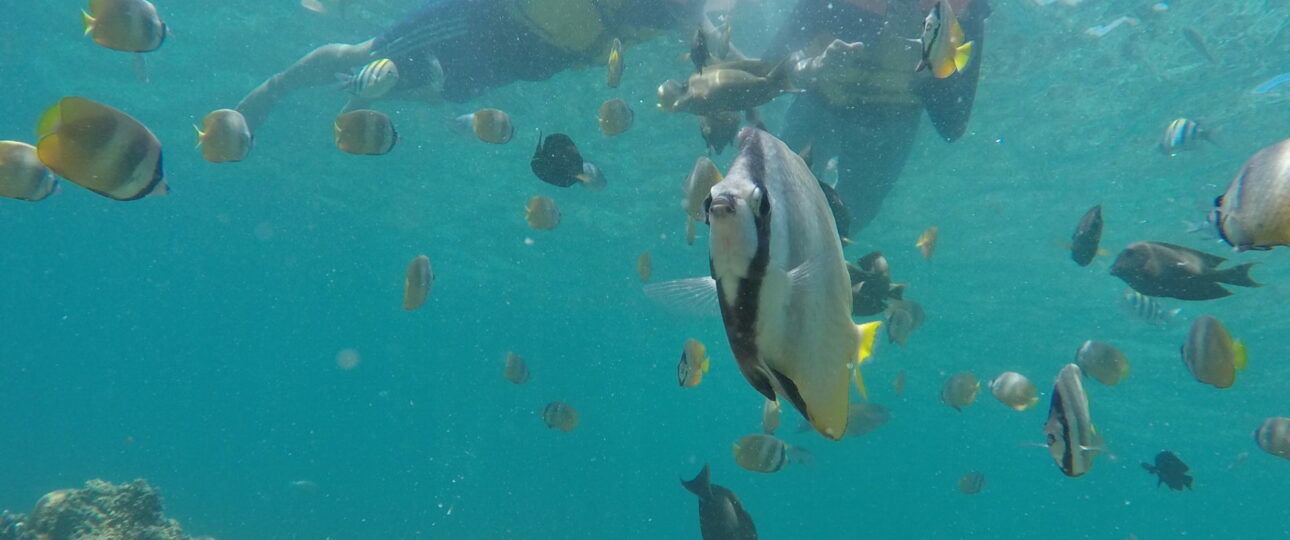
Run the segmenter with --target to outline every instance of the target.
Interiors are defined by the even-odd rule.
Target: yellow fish
[[[922,58],[915,71],[930,69],[934,77],[943,79],[965,69],[971,58],[972,42],[963,43],[964,34],[947,0],[939,0],[931,9],[926,19],[922,37],[914,41],[922,45]]]
[[[677,369],[679,385],[683,387],[696,387],[702,380],[703,374],[709,371],[710,360],[706,355],[706,347],[700,342],[694,339],[687,339]]]
[[[624,69],[622,50],[622,42],[616,37],[612,42],[609,57],[607,63],[608,70],[607,75],[607,83],[610,88],[616,88],[619,86]]]

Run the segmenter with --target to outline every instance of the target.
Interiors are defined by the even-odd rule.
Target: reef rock
[[[12,514],[7,511],[0,513],[0,540],[198,540],[184,534],[178,522],[163,515],[160,493],[143,479],[119,485],[96,479],[88,482],[80,489],[64,489],[51,492],[41,497],[29,515]]]

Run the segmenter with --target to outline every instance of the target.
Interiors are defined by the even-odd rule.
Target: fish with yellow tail
[[[931,9],[925,21],[922,37],[912,40],[922,46],[922,57],[915,71],[929,69],[934,77],[940,79],[947,78],[957,72],[962,72],[971,60],[973,42],[964,43],[963,31],[947,0],[939,0]]]
[[[704,373],[709,372],[710,360],[706,354],[706,347],[700,342],[694,339],[687,339],[677,368],[678,382],[681,387],[694,387],[701,383]]]
[[[203,118],[202,126],[193,125],[197,135],[197,146],[201,149],[204,160],[215,163],[241,161],[249,154],[253,143],[253,138],[245,119],[239,111],[228,109],[220,109],[210,113]]]
[[[44,112],[37,127],[38,140],[36,147],[38,159],[57,175],[103,196],[122,201],[135,200],[151,195],[164,195],[169,191],[163,176],[161,143],[148,128],[124,112],[98,102],[78,97],[65,97]]]

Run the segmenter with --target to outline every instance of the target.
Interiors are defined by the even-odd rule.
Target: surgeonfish
[[[404,290],[403,309],[410,311],[419,308],[425,301],[432,286],[434,277],[428,257],[424,255],[419,255],[412,260],[407,269]]]
[[[1102,451],[1103,440],[1091,422],[1087,396],[1082,385],[1079,366],[1072,363],[1065,366],[1058,375],[1051,395],[1049,416],[1044,428],[1046,443],[1055,462],[1066,476],[1075,477],[1085,474],[1092,465],[1092,459]]]
[[[1099,253],[1099,245],[1103,229],[1102,206],[1099,204],[1088,211],[1081,220],[1072,236],[1071,245],[1071,258],[1080,266],[1087,266]]]
[[[560,223],[561,215],[554,200],[545,196],[535,196],[530,198],[526,206],[525,213],[525,218],[530,227],[540,230],[552,230]]]
[[[1035,385],[1023,375],[1012,371],[1008,371],[999,375],[988,384],[993,396],[1005,405],[1017,411],[1023,411],[1036,404],[1039,400]]]
[[[785,396],[820,434],[837,441],[845,433],[849,390],[846,377],[849,366],[859,376],[859,366],[870,351],[861,347],[864,331],[852,321],[850,287],[839,236],[818,183],[798,155],[780,140],[763,131],[747,127],[741,132],[739,153],[725,178],[712,187],[706,206],[711,230],[710,266],[727,335],[736,360],[747,381],[767,399]],[[872,322],[867,331],[877,330]]]
[[[925,313],[920,304],[910,300],[896,300],[890,302],[885,313],[886,329],[889,342],[904,347],[913,331],[917,330],[925,321]]]
[[[167,27],[158,14],[154,5],[145,0],[90,0],[88,10],[82,10],[82,18],[85,35],[92,38],[94,42],[106,48],[119,51],[140,53],[154,51],[162,45],[167,35]]]
[[[948,1],[939,0],[930,10],[925,20],[922,36],[915,41],[922,46],[922,57],[915,71],[930,69],[933,76],[939,79],[947,78],[957,72],[962,72],[971,60],[973,42],[964,43],[965,35]]]
[[[922,233],[914,246],[919,248],[924,259],[930,261],[937,245],[938,235],[938,228],[932,225]]]
[[[18,141],[0,141],[0,196],[33,202],[43,200],[57,189],[57,179],[49,169],[38,159],[36,147]]]
[[[373,110],[360,109],[339,115],[336,119],[333,128],[336,145],[341,150],[347,153],[359,155],[382,155],[390,152],[398,140],[398,136],[389,117],[383,113]]]
[[[1235,383],[1236,372],[1245,369],[1247,362],[1247,353],[1244,344],[1238,340],[1233,340],[1229,332],[1219,320],[1209,315],[1202,315],[1193,322],[1186,341],[1181,350],[1183,362],[1197,381],[1223,389],[1231,387]]]
[[[691,46],[689,56],[695,67],[695,72],[702,73],[704,67],[707,63],[711,55],[707,42],[707,35],[701,25],[696,31],[691,41]]]
[[[555,133],[542,138],[539,133],[539,143],[530,162],[531,170],[541,181],[560,187],[569,187],[584,180],[584,160],[570,137],[561,133]]]
[[[1157,488],[1163,484],[1168,486],[1171,490],[1180,491],[1187,489],[1192,489],[1194,478],[1188,474],[1189,468],[1175,453],[1167,450],[1157,454],[1154,459],[1154,465],[1149,463],[1141,463],[1142,467],[1149,473],[1157,476]]]
[[[572,431],[579,423],[579,416],[576,410],[570,404],[560,401],[555,401],[548,404],[543,408],[542,413],[543,420],[549,428],[558,430],[567,433]]]
[[[972,373],[959,373],[947,380],[943,387],[940,395],[942,402],[960,412],[975,401],[976,396],[980,389],[980,383]]]
[[[1266,250],[1278,246],[1290,245],[1290,138],[1262,149],[1247,160],[1228,187],[1225,193],[1215,200],[1214,220],[1222,239],[1239,251],[1252,250]]]
[[[1125,310],[1137,318],[1151,325],[1163,328],[1168,327],[1181,312],[1182,308],[1166,309],[1152,297],[1144,295],[1130,288],[1126,288],[1121,295],[1121,304]]]
[[[848,274],[852,284],[853,316],[866,317],[881,313],[887,309],[889,300],[901,300],[906,285],[893,283],[890,278],[890,270],[888,262],[880,251],[874,251],[858,259],[855,265],[848,264]],[[887,329],[889,335],[892,330],[889,325]]]
[[[374,100],[382,97],[397,85],[399,78],[399,70],[394,62],[386,58],[381,58],[372,61],[350,75],[339,75],[341,82],[341,87],[350,93],[363,99]]]
[[[961,492],[968,495],[980,493],[984,486],[985,480],[984,474],[978,471],[972,471],[967,473],[958,480],[958,487]]]
[[[623,72],[625,67],[622,53],[623,47],[621,42],[618,38],[614,38],[611,44],[609,55],[607,62],[607,85],[611,88],[616,88],[619,86]]]
[[[696,222],[706,222],[705,200],[711,188],[722,180],[722,175],[712,160],[705,156],[699,156],[685,180],[683,187],[684,197],[681,204],[687,215],[686,228],[686,236],[687,244],[693,245],[696,235]]]
[[[602,133],[607,136],[615,136],[625,132],[631,127],[634,119],[634,114],[626,102],[618,98],[604,101],[599,108],[598,121]]]
[[[126,113],[103,104],[79,97],[65,97],[43,113],[37,128],[38,140],[36,147],[39,160],[57,175],[99,194],[117,200],[136,200],[151,194],[163,195],[169,191],[163,177],[161,143],[151,131]]]
[[[1260,427],[1253,432],[1253,437],[1260,448],[1269,454],[1290,460],[1290,418],[1282,417],[1271,417],[1264,420]]]
[[[891,416],[889,411],[886,407],[873,403],[853,403],[848,406],[848,423],[845,435],[849,437],[858,437],[873,431],[887,422]]]
[[[245,118],[240,112],[230,109],[219,109],[208,114],[203,118],[201,127],[194,125],[197,135],[197,144],[201,149],[203,158],[214,163],[242,161],[252,149],[253,138]]]
[[[1158,145],[1159,150],[1164,154],[1172,157],[1181,151],[1194,147],[1201,140],[1213,141],[1210,132],[1202,127],[1195,121],[1185,118],[1177,118],[1167,126]]]
[[[498,109],[484,108],[472,113],[465,114],[457,118],[458,124],[462,126],[464,131],[468,131],[481,141],[492,144],[504,144],[510,141],[514,133],[514,129],[508,114]]]
[[[1145,295],[1170,297],[1185,300],[1209,300],[1230,296],[1231,292],[1219,283],[1248,287],[1261,287],[1248,274],[1255,263],[1247,263],[1220,270],[1218,266],[1225,262],[1225,258],[1172,244],[1156,242],[1136,242],[1131,244],[1120,253],[1111,268],[1111,273],[1125,281],[1133,289]]]
[[[751,434],[745,436],[733,445],[732,451],[737,464],[749,471],[764,473],[772,473],[780,471],[791,461],[809,465],[812,461],[810,454],[800,447],[790,446],[782,440],[772,435],[762,434]]]
[[[692,338],[686,340],[677,368],[678,382],[681,387],[696,387],[702,380],[703,374],[709,372],[710,360],[706,353],[706,347],[699,341]]]
[[[525,361],[521,356],[513,352],[508,352],[506,356],[503,372],[503,376],[510,382],[516,385],[521,385],[527,382],[530,378],[530,373]]]
[[[698,506],[701,535],[704,540],[757,540],[757,533],[752,519],[735,494],[725,487],[710,483],[710,467],[705,463],[701,472],[693,479],[689,481],[681,480],[682,485],[699,499]]]
[[[1076,352],[1076,363],[1084,374],[1089,376],[1108,386],[1114,386],[1128,376],[1130,369],[1128,359],[1123,353],[1113,346],[1103,342],[1092,340],[1086,340]]]
[[[781,421],[780,416],[782,410],[778,400],[770,400],[768,399],[764,401],[762,417],[763,432],[769,435],[773,435],[780,425]]]
[[[651,257],[648,250],[647,250],[638,257],[636,264],[636,269],[639,277],[643,283],[648,283],[652,273],[652,264]]]

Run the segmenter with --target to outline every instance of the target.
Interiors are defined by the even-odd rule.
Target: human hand
[[[861,42],[848,43],[835,38],[819,55],[807,58],[795,58],[793,83],[800,88],[807,88],[858,81],[865,71],[861,67],[862,54],[865,47]]]

